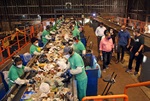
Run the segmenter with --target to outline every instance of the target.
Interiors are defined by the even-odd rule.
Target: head
[[[63,53],[64,53],[64,57],[67,59],[71,58],[69,57],[72,56],[74,52],[72,47],[65,47]]]
[[[14,59],[14,65],[19,68],[22,68],[22,59],[19,57],[14,57],[13,61]]]
[[[113,29],[110,29],[110,33],[113,33]]]
[[[105,38],[109,40],[111,37],[111,35],[109,31],[107,30],[104,31]]]
[[[99,25],[101,27],[103,27],[103,23],[101,21]]]
[[[121,26],[121,31],[125,31],[126,30],[126,26],[124,25]]]
[[[73,36],[73,40],[74,44],[76,44],[80,41],[79,40],[78,36],[74,37]]]
[[[31,39],[31,43],[36,46],[38,46],[38,39],[35,37],[34,37]]]
[[[74,24],[72,24],[71,26],[70,24],[70,28],[73,32],[74,28]]]
[[[140,33],[140,29],[135,29],[133,32],[134,36],[138,36]]]
[[[50,25],[47,25],[46,28],[47,31],[50,31]]]

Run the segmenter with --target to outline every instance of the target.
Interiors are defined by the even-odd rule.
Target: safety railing
[[[143,82],[139,83],[126,85],[124,89],[124,94],[128,94],[127,93],[128,88],[132,88],[137,87],[150,85],[150,81],[146,81],[148,82]]]
[[[50,22],[51,20],[53,23],[54,19],[53,18],[49,18],[51,19],[48,19],[44,21],[41,23],[28,27],[25,29],[21,31],[19,30],[16,31],[18,32],[13,33],[10,35],[0,40],[0,65],[2,64],[9,59],[18,52],[24,47],[28,45],[30,41],[30,40],[32,37],[36,37],[39,32],[42,31],[43,31],[43,26],[46,26],[46,22]]]
[[[111,100],[115,101],[120,98],[123,98],[125,100],[123,101],[128,101],[127,89],[130,88],[132,88],[137,87],[150,85],[150,81],[146,81],[148,82],[144,82],[132,84],[126,85],[124,89],[124,94],[116,95],[112,95],[100,96],[102,95],[94,96],[87,96],[82,99],[82,101],[86,101],[90,100],[97,101],[102,101],[106,99],[113,99]]]
[[[127,18],[118,17],[112,16],[105,16],[107,17],[103,16],[104,19],[105,17],[105,19],[115,23],[119,25],[123,25],[124,24],[128,27],[132,29],[139,28],[141,33],[147,33],[150,29],[149,30],[148,25],[150,25],[150,23],[147,23],[143,21],[133,19]]]
[[[97,101],[104,101],[106,99],[112,99],[112,101],[116,101],[116,99],[120,99],[121,98],[125,100],[123,101],[128,101],[128,96],[124,94],[119,94],[121,95],[112,95],[100,96],[101,95],[95,96],[87,96],[82,99],[82,101],[86,101],[90,100]]]

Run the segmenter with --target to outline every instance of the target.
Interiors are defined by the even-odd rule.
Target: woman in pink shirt
[[[103,72],[106,72],[106,68],[108,68],[108,66],[110,63],[111,54],[112,50],[114,47],[110,32],[106,30],[104,32],[105,37],[103,38],[102,39],[100,43],[100,50],[99,48],[100,52],[100,55],[103,56]]]

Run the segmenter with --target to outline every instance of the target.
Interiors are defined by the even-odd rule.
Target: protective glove
[[[36,81],[34,79],[30,79],[29,82],[29,84],[34,84]]]
[[[44,52],[44,50],[42,50],[41,53],[42,55]]]

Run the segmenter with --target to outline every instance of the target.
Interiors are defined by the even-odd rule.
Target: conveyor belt
[[[103,22],[106,26],[110,27],[117,31],[119,31],[121,28],[122,27],[114,23],[102,18],[103,17],[98,17],[96,18],[92,18],[99,22]],[[148,47],[150,47],[150,35],[146,34],[141,34],[144,36],[145,40],[145,45]],[[133,36],[133,33],[132,35],[133,31],[133,30],[129,28],[127,28],[130,33],[131,36]]]

